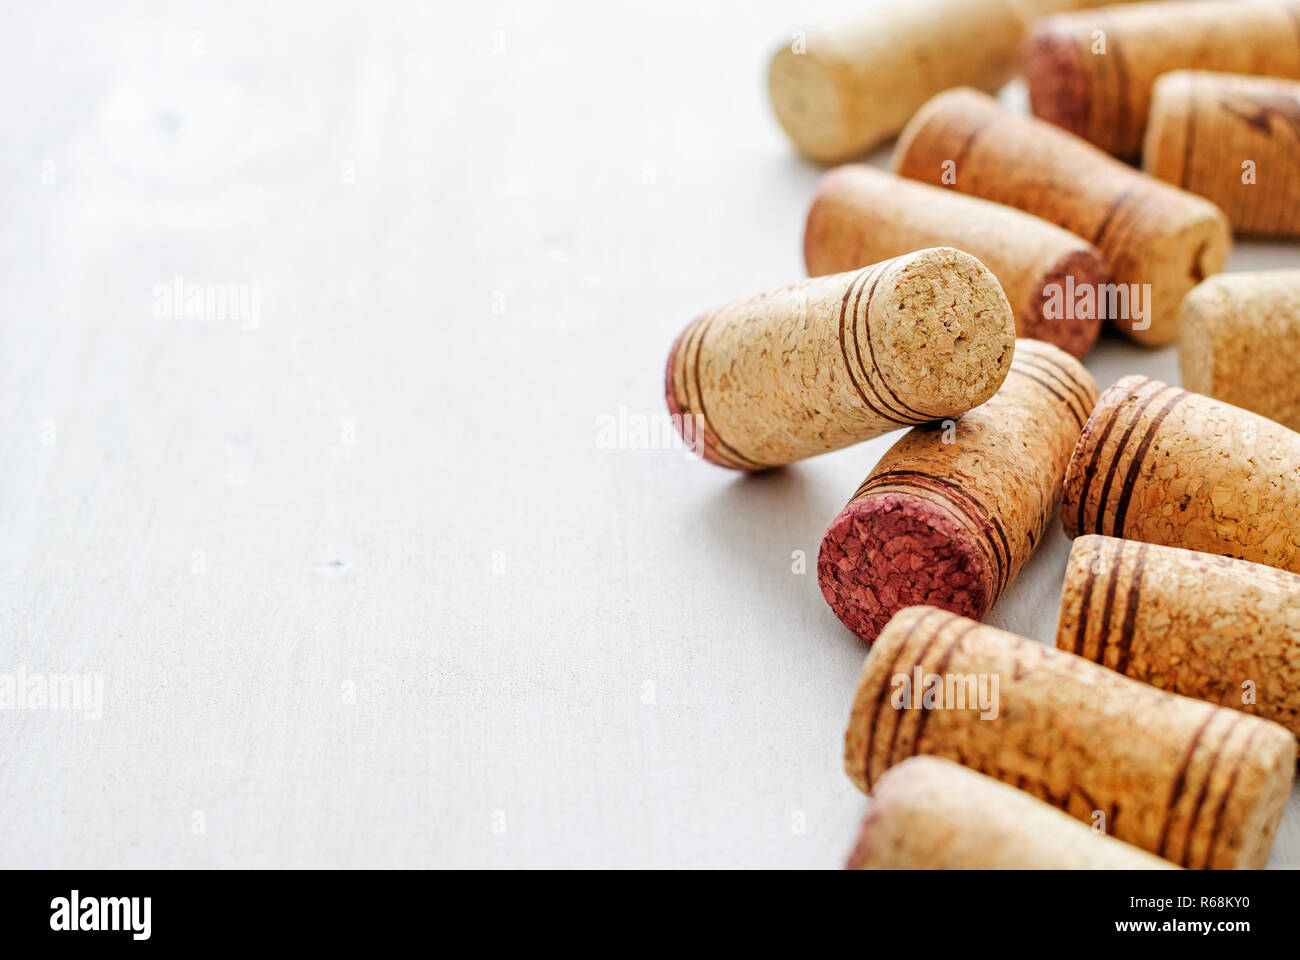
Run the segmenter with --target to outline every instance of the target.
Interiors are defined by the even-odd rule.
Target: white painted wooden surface
[[[0,866],[839,866],[866,804],[839,769],[843,727],[863,651],[822,602],[812,573],[791,573],[794,550],[813,558],[823,529],[893,437],[748,480],[663,450],[601,448],[600,423],[662,414],[662,367],[671,338],[700,309],[801,277],[801,223],[819,170],[795,159],[767,110],[762,77],[771,47],[841,4],[679,3],[136,4],[116,13],[90,2],[16,6],[0,39],[5,150],[0,151],[0,402],[0,673],[86,673],[103,678],[102,717],[37,709],[0,711]],[[1058,530],[990,617],[995,624],[1050,641],[1067,544]],[[182,284],[244,284],[249,317],[189,319],[160,290]],[[1175,358],[1110,341],[1089,362],[1103,388],[1128,371],[1175,378]],[[1272,862],[1300,865],[1300,807],[1294,799]],[[1294,247],[1241,247],[1233,268],[1295,264]]]

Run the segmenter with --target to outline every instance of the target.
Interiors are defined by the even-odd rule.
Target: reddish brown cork
[[[1154,86],[1143,154],[1143,167],[1148,173],[1213,201],[1225,211],[1239,235],[1300,237],[1300,82],[1275,78],[1191,71],[1179,71],[1161,76]]]
[[[858,271],[807,280],[702,314],[679,336],[670,353],[666,376],[667,405],[688,443],[708,461],[739,470],[763,470],[843,447],[905,426],[957,416],[990,398],[1008,374],[1014,345],[1014,319],[996,277],[973,256],[951,248],[934,248],[907,254]]]
[[[1268,718],[1300,736],[1300,575],[1259,564],[1193,551],[1088,534],[1075,540],[1068,560],[1055,645],[1154,687]]]
[[[805,260],[810,275],[838,273],[929,246],[948,245],[971,253],[995,274],[1015,312],[1017,335],[1052,343],[1080,359],[1093,347],[1102,322],[1100,315],[1078,316],[1072,311],[1054,309],[1053,291],[1104,283],[1108,276],[1099,252],[1086,241],[1046,221],[1013,208],[934,187],[862,165],[847,165],[829,172],[822,179],[807,218],[804,241]]]
[[[1036,21],[1025,47],[1024,68],[1033,112],[1122,159],[1136,160],[1142,147],[1153,87],[1161,74],[1187,69],[1300,78],[1300,3],[1190,1],[1145,3],[1063,14]]]
[[[992,98],[975,90],[957,89],[938,95],[920,110],[901,135],[894,156],[894,170],[907,177],[1018,208],[1060,226],[1095,245],[1105,259],[1112,283],[1104,290],[1106,315],[1120,332],[1145,345],[1164,345],[1177,339],[1177,311],[1183,296],[1205,277],[1222,269],[1231,247],[1231,231],[1225,214],[1208,201],[1137,171],[1052,124],[1008,110]]]
[[[1285,727],[1248,714],[1161,691],[1081,658],[929,606],[901,610],[887,625],[866,657],[846,733],[844,768],[861,790],[872,794],[888,769],[918,754],[945,758],[1014,786],[1115,837],[1186,868],[1261,868],[1266,862],[1295,774],[1296,740]],[[920,690],[909,689],[920,678]]]
[[[851,870],[942,869],[1176,869],[1175,865],[1087,826],[1050,805],[1004,783],[939,757],[917,756],[888,769],[877,786],[846,868]]]
[[[1300,573],[1300,434],[1249,411],[1142,376],[1124,377],[1102,395],[1081,434],[1066,472],[1062,517],[1067,536],[1094,533],[1239,558]]]
[[[1009,378],[993,399],[957,420],[916,428],[899,440],[883,457],[825,533],[818,556],[818,578],[824,598],[843,623],[860,638],[870,643],[899,608],[929,603],[975,619],[983,616],[1023,567],[1040,542],[1059,503],[1062,478],[1080,430],[1098,396],[1091,375],[1075,359],[1047,343],[1018,339]]]

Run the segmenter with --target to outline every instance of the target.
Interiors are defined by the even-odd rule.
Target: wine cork
[[[1106,283],[1106,268],[1097,250],[1088,242],[1044,220],[1009,207],[933,187],[861,165],[847,165],[831,171],[822,179],[807,219],[804,243],[805,258],[810,276],[842,272],[925,247],[949,245],[973,254],[994,273],[1007,295],[1015,316],[1017,336],[1048,341],[1080,359],[1093,347],[1101,324],[1100,316],[1078,317],[1053,309],[1054,297],[1069,288]]]
[[[1138,4],[1065,14],[1037,21],[1025,46],[1024,66],[1033,112],[1119,157],[1134,160],[1141,149],[1152,90],[1158,75],[1185,68],[1300,79],[1300,4],[1221,2],[1214,0],[1192,0],[1188,2]]]
[[[1088,534],[1075,540],[1068,560],[1056,637],[1056,646],[1161,689],[1250,713],[1278,723],[1300,736],[1300,575],[1259,564],[1182,549]]]
[[[993,92],[1015,74],[1026,29],[1020,13],[1012,0],[921,0],[905,5],[896,5],[849,23],[794,36],[794,41],[774,54],[769,73],[769,94],[779,122],[801,153],[818,162],[835,163],[861,155],[898,132],[914,111],[937,92],[962,83]]]
[[[887,770],[877,787],[846,868],[860,870],[922,869],[1176,869],[1173,864],[1094,830],[1042,801],[997,780],[938,757],[917,756]]]
[[[919,603],[933,604],[968,617],[981,618],[1020,571],[1040,542],[1060,501],[1061,483],[1078,435],[1098,397],[1096,385],[1084,366],[1056,347],[1033,340],[1017,340],[1008,380],[991,400],[954,422],[916,427],[885,454],[825,533],[818,556],[818,577],[823,595],[841,621],[862,640],[871,642],[899,609]]]
[[[1300,236],[1300,82],[1271,78],[1180,70],[1160,77],[1154,87],[1142,161],[1146,172],[1211,200],[1225,211],[1237,233],[1287,237]]]
[[[1295,431],[1300,431],[1300,269],[1224,274],[1205,280],[1184,299],[1180,314],[1179,358],[1184,387],[1265,416]]]
[[[1116,328],[1140,343],[1159,346],[1177,339],[1177,305],[1194,285],[1224,266],[1231,244],[1231,232],[1225,214],[1209,202],[1135,170],[1052,125],[1008,111],[991,98],[970,89],[944,92],[922,108],[901,136],[894,155],[894,169],[903,175],[1018,208],[1054,223],[1096,245],[1108,265],[1112,284],[1094,293],[1091,305],[1086,288],[1074,300],[1076,314],[1093,308],[1109,316]]]
[[[1105,391],[1081,434],[1066,472],[1062,517],[1067,536],[1094,533],[1235,557],[1300,573],[1300,434],[1249,411],[1142,376],[1129,376]]]
[[[697,452],[714,463],[742,470],[761,470],[839,448],[909,425],[956,416],[992,397],[1007,375],[1014,346],[1014,323],[1008,303],[994,276],[971,255],[949,248],[933,248],[875,264],[863,270],[812,279],[703,314],[682,333],[669,356],[666,391],[670,412],[684,429],[695,433]]]
[[[1028,792],[1084,822],[1102,825],[1108,834],[1183,866],[1197,868],[1258,868],[1265,864],[1295,773],[1296,740],[1285,728],[1254,716],[1155,689],[1078,657],[932,607],[915,607],[895,615],[866,657],[846,736],[846,770],[858,788],[871,793],[886,769],[913,755],[932,755],[952,760]]]

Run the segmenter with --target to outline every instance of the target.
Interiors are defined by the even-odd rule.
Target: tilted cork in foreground
[[[824,175],[807,218],[804,241],[805,259],[810,276],[842,272],[925,247],[943,245],[955,247],[975,256],[996,275],[1015,313],[1017,335],[1049,342],[1081,359],[1093,347],[1102,321],[1098,312],[1078,317],[1064,291],[1107,282],[1106,268],[1098,251],[1090,243],[1047,221],[1011,207],[937,188],[862,165],[847,165]]]
[[[1067,564],[1055,646],[1156,687],[1260,716],[1279,723],[1300,736],[1300,576],[1272,567],[1199,552],[1088,534],[1075,540]]]
[[[1137,171],[1051,124],[1007,110],[994,99],[975,90],[961,89],[940,94],[924,106],[903,131],[894,154],[894,170],[902,175],[1017,208],[1050,221],[1096,245],[1105,259],[1113,285],[1103,296],[1114,327],[1140,343],[1161,346],[1177,339],[1177,309],[1185,294],[1207,276],[1222,270],[1231,246],[1231,232],[1226,216],[1210,202]]]
[[[1094,533],[1235,557],[1300,573],[1300,434],[1246,410],[1142,376],[1128,376],[1103,393],[1076,446],[1067,471],[1061,515],[1067,536]]]
[[[807,280],[748,300],[736,302],[702,315],[679,336],[670,353],[666,381],[667,404],[686,438],[706,460],[735,469],[758,471],[836,449],[900,428],[956,416],[989,399],[1008,375],[1014,344],[1014,319],[996,278],[973,256],[947,247],[914,252],[855,272]]]
[[[860,870],[928,869],[1176,869],[1173,864],[1090,828],[1042,801],[997,780],[938,757],[917,756],[888,769],[877,786],[846,868]]]
[[[1179,356],[1183,383],[1188,389],[1252,411],[1276,421],[1292,430],[1300,431],[1300,269],[1222,274],[1204,281],[1185,298],[1180,311]]]
[[[1120,157],[1135,160],[1142,146],[1152,89],[1161,73],[1189,69],[1300,78],[1300,3],[1191,1],[1174,3],[1148,3],[1065,14],[1038,20],[1025,47],[1024,66],[1033,113]]]
[[[1158,690],[1075,656],[929,606],[902,610],[890,622],[866,657],[846,736],[845,762],[847,774],[861,790],[872,792],[887,769],[914,755],[943,756],[1023,790],[1088,823],[1104,822],[1106,833],[1183,866],[1194,868],[1260,868],[1266,862],[1295,774],[1296,740],[1287,729],[1257,717]],[[907,686],[917,677],[924,678],[929,700]]]
[[[1272,78],[1180,70],[1160,77],[1154,88],[1143,153],[1143,168],[1150,174],[1209,199],[1223,209],[1238,233],[1266,236],[1300,237],[1300,82]]]
[[[842,622],[860,638],[870,643],[898,609],[925,602],[974,618],[982,617],[1016,576],[1038,546],[1059,503],[1062,480],[1078,435],[1098,396],[1091,374],[1077,361],[1050,344],[1018,339],[1009,377],[993,399],[954,422],[915,428],[898,441],[883,457],[825,533],[819,552],[817,571],[822,594]]]

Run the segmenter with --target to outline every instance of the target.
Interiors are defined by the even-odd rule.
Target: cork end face
[[[821,58],[806,53],[796,54],[788,47],[783,47],[774,55],[769,69],[768,82],[770,101],[779,123],[801,154],[815,162],[827,164],[849,159],[856,153],[866,152],[866,146],[855,149],[851,142],[844,118],[844,107],[831,66]]]
[[[1024,45],[1023,63],[1031,109],[1035,115],[1081,137],[1086,136],[1090,112],[1087,73],[1082,69],[1080,49],[1072,36],[1058,28],[1052,18],[1046,18],[1037,25]]]
[[[883,273],[870,302],[870,334],[881,374],[898,405],[919,423],[957,416],[987,401],[1000,388],[1009,371],[1015,344],[1015,318],[1001,286],[991,272],[975,257],[951,248],[934,248],[900,258]]]
[[[929,605],[978,620],[988,609],[994,589],[994,576],[987,560],[957,521],[939,505],[927,500],[895,493],[871,494],[851,504],[835,520],[823,538],[818,560],[818,579],[824,597],[838,618],[858,637],[871,644],[895,613],[909,606]]]
[[[1027,307],[1025,328],[1021,336],[1047,342],[1059,347],[1081,361],[1094,347],[1104,318],[1099,310],[1079,310],[1077,298],[1072,302],[1068,292],[1075,290],[1098,289],[1107,282],[1108,274],[1100,255],[1092,250],[1078,250],[1064,256],[1055,262],[1043,278],[1041,288],[1034,293]]]

